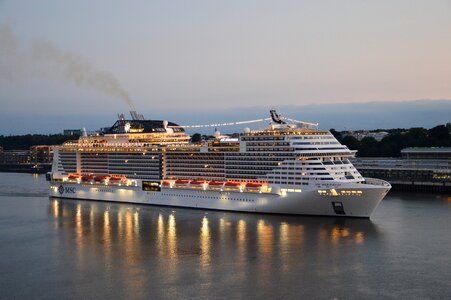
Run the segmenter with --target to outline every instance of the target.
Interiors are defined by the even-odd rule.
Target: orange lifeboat
[[[108,179],[111,181],[118,181],[125,180],[126,178],[125,176],[113,175]]]
[[[162,187],[163,186],[167,187],[171,185],[171,182],[169,181],[163,181],[162,183]]]
[[[94,179],[94,176],[92,175],[85,175],[81,177],[81,180],[84,181],[90,181]]]
[[[206,182],[204,181],[198,180],[194,180],[189,183],[192,185],[202,185]]]
[[[229,182],[225,183],[225,186],[228,187],[237,187],[241,186],[241,183],[239,182]]]
[[[224,185],[225,182],[219,181],[211,181],[207,184],[210,186],[220,186]]]
[[[68,179],[79,179],[81,176],[78,174],[70,174],[68,177]]]
[[[175,184],[184,185],[190,183],[190,181],[188,180],[184,180],[178,179],[180,180],[176,180],[175,183]]]
[[[94,181],[97,182],[106,181],[104,180],[108,179],[108,176],[104,175],[105,176],[96,176],[94,177]]]
[[[248,182],[250,183],[246,183],[246,188],[258,188],[262,187],[262,184],[260,183]]]
[[[190,187],[193,188],[204,188],[204,185],[206,182],[202,180],[194,180],[190,182]]]

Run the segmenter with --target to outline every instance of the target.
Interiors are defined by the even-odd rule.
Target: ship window
[[[161,191],[160,184],[159,182],[153,181],[143,181],[142,184],[142,190],[147,191]]]

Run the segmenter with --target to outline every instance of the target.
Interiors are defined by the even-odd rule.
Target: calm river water
[[[56,200],[47,198],[47,184],[44,177],[26,174],[0,173],[0,299],[89,299],[93,298],[162,299],[194,298],[199,299],[308,299],[312,298],[327,299],[451,299],[451,195],[390,193],[375,212],[370,220],[317,217],[261,215],[71,200]]]

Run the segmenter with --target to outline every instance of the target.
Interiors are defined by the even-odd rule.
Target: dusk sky
[[[86,123],[92,124],[92,118],[100,118],[99,126],[111,125],[116,113],[129,111],[125,99],[128,95],[138,111],[150,118],[159,119],[179,113],[182,120],[189,120],[190,112],[197,112],[191,123],[214,121],[224,111],[247,111],[246,118],[267,117],[251,113],[252,108],[286,107],[312,105],[336,106],[340,103],[393,102],[422,99],[429,100],[451,100],[451,1],[171,1],[0,1],[0,134],[36,132],[60,132],[63,128],[82,127]],[[302,113],[290,117],[303,119]],[[446,120],[437,116],[437,124]],[[352,125],[340,123],[336,127]],[[46,118],[55,119],[45,123]]]

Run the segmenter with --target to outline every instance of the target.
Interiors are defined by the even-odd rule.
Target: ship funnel
[[[144,120],[144,116],[141,114],[139,114],[135,111],[130,111],[130,114],[132,118],[132,120]]]

